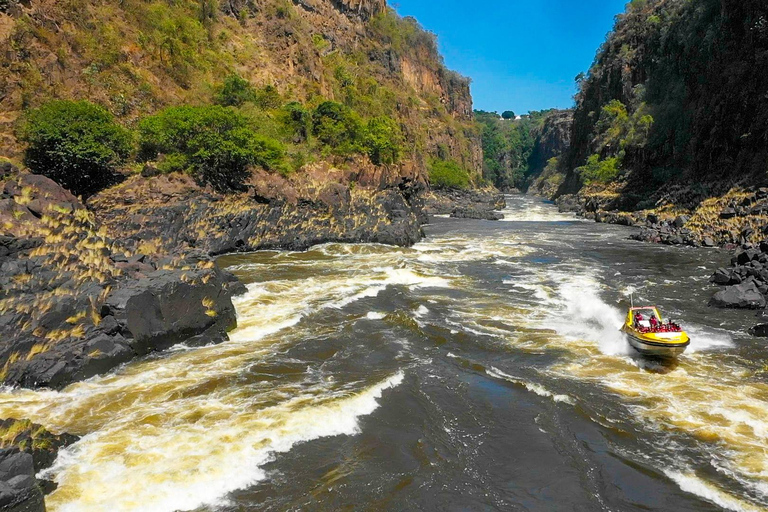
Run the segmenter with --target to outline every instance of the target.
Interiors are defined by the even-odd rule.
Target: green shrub
[[[256,100],[257,94],[251,83],[235,73],[226,78],[220,89],[215,96],[215,102],[220,105],[227,106],[239,106],[247,102],[251,102]]]
[[[281,106],[283,102],[283,100],[277,89],[271,85],[267,85],[256,93],[256,97],[254,101],[257,105],[263,109],[275,109]]]
[[[143,119],[139,125],[141,140],[141,158],[153,159],[164,153],[166,161],[177,162],[188,161],[188,167],[203,181],[222,191],[242,189],[243,182],[249,177],[248,165],[259,165],[269,170],[287,172],[284,146],[278,141],[256,133],[248,125],[246,118],[231,109],[218,106],[195,107],[184,106],[168,108],[156,115]]]
[[[586,184],[597,183],[608,183],[615,180],[618,176],[620,172],[620,162],[618,157],[608,158],[601,160],[599,155],[593,154],[588,159],[585,165],[577,169],[582,179]]]
[[[336,102],[328,101],[319,105],[313,114],[313,133],[321,143],[330,148],[333,153],[340,155],[346,155],[357,152],[362,152],[361,137],[362,133],[361,122],[358,115],[348,107]]]
[[[77,195],[89,196],[114,183],[116,167],[124,162],[133,149],[133,138],[131,133],[114,122],[112,115],[103,108],[86,101],[70,101],[56,100],[26,113],[21,133],[21,139],[28,143],[24,162],[33,172],[45,175]]]
[[[395,163],[399,160],[402,150],[403,137],[399,124],[391,118],[387,117],[377,117],[368,122],[364,131],[363,143],[372,162],[377,165]]]
[[[429,168],[429,180],[433,188],[438,189],[465,189],[469,188],[471,181],[469,173],[456,162],[452,160],[440,160],[436,159],[431,161]]]
[[[280,118],[288,133],[288,137],[297,143],[308,141],[310,131],[312,124],[312,113],[300,103],[294,101],[285,105],[282,109]]]

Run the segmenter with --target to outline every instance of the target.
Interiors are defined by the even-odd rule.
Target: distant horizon
[[[562,0],[541,0],[535,3],[515,1],[504,3],[481,0],[475,3],[471,12],[466,12],[465,3],[448,0],[438,9],[425,0],[400,0],[391,6],[402,16],[414,16],[426,30],[437,34],[439,47],[447,67],[470,78],[474,109],[500,113],[509,110],[518,115],[540,110],[572,108],[576,91],[575,78],[580,72],[587,72],[600,45],[613,27],[615,16],[624,12],[626,0],[586,0],[578,5]]]

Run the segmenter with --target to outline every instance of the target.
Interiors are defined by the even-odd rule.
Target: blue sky
[[[438,35],[441,51],[448,67],[472,78],[472,91],[476,109],[495,111],[512,110],[519,113],[550,108],[569,108],[573,103],[572,97],[575,92],[574,76],[590,67],[597,49],[613,25],[615,15],[624,11],[625,0],[472,0],[389,0],[401,15],[414,16],[428,30]]]

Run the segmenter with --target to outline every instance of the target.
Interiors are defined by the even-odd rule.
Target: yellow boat
[[[662,358],[674,358],[683,353],[690,344],[690,337],[675,323],[665,323],[657,307],[652,305],[643,307],[633,307],[629,309],[625,322],[621,329],[628,337],[629,344],[636,350],[644,355]],[[655,316],[656,322],[651,321]]]

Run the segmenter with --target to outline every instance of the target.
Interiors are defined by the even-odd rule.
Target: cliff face
[[[734,2],[717,0],[636,0],[628,4],[626,13],[619,16],[614,29],[600,49],[593,65],[581,83],[572,131],[572,148],[563,164],[567,175],[562,192],[575,192],[587,181],[623,183],[629,207],[648,207],[660,198],[658,192],[675,184],[695,182],[714,189],[725,183],[761,184],[766,178],[768,115],[768,76],[764,71],[768,63],[768,4],[759,0]]]
[[[176,2],[129,0],[118,2],[33,0],[21,3],[9,0],[0,14],[0,115],[0,155],[17,159],[23,149],[14,136],[17,119],[25,108],[34,107],[51,98],[89,99],[105,106],[127,125],[167,105],[209,103],[217,87],[228,74],[236,73],[258,86],[273,85],[285,99],[311,102],[320,97],[347,103],[365,115],[392,115],[404,125],[410,158],[422,172],[429,156],[451,157],[479,176],[481,161],[478,137],[469,123],[472,103],[468,80],[444,68],[433,35],[423,30],[414,19],[400,19],[382,0],[184,0]]]

